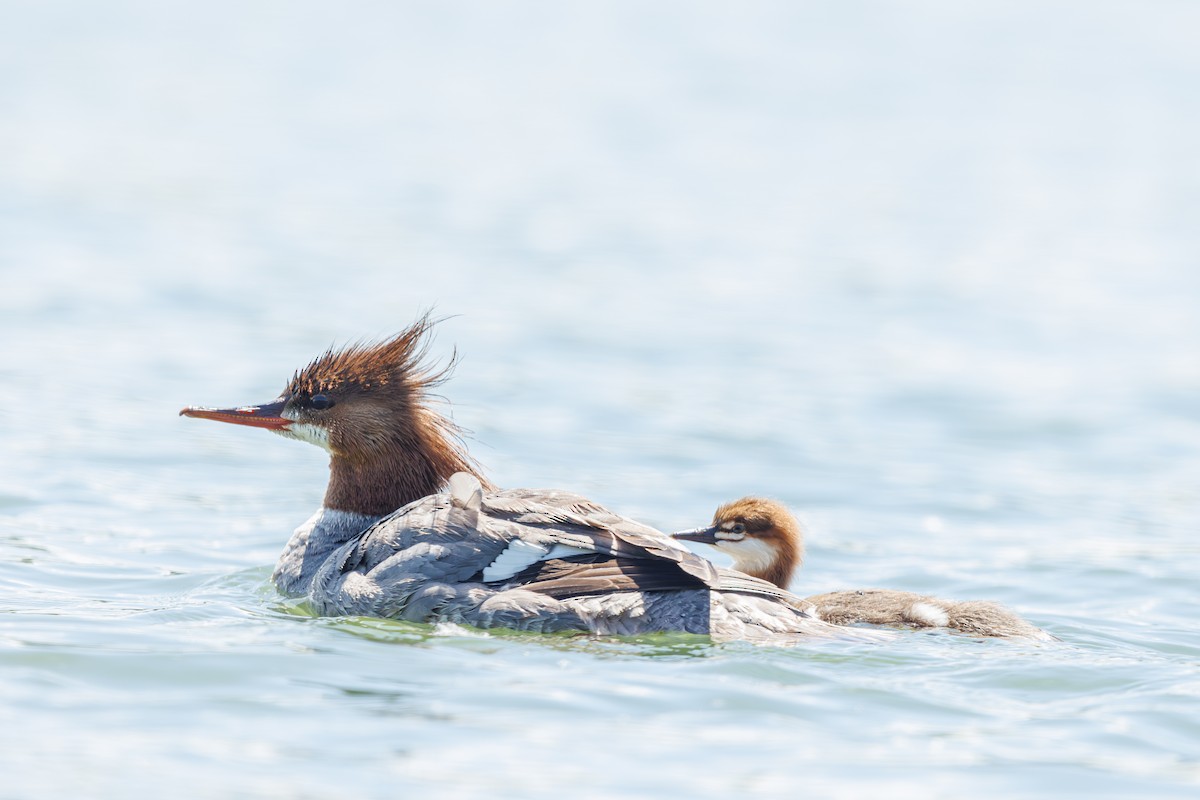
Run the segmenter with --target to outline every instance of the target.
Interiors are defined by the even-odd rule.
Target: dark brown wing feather
[[[681,570],[674,561],[617,558],[601,553],[586,556],[574,556],[568,559],[552,559],[532,565],[503,583],[560,599],[565,598],[628,591],[663,591],[707,588],[701,580]]]

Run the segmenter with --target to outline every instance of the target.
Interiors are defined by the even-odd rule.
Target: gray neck
[[[334,550],[357,536],[383,517],[322,507],[308,520],[296,529],[280,557],[272,576],[273,581],[282,593],[294,597],[307,595],[312,581],[318,569]]]

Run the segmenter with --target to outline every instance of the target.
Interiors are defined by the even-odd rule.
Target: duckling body
[[[989,601],[953,601],[911,592],[883,589],[837,591],[810,596],[806,599],[815,606],[817,615],[822,619],[836,625],[865,624],[950,629],[966,634],[987,637],[1020,637],[1051,641],[1052,636],[997,603]]]
[[[972,635],[988,637],[1021,637],[1048,641],[1055,638],[998,604],[988,601],[952,601],[911,592],[883,589],[866,589],[824,593],[806,598],[821,619],[835,625],[863,624],[920,628],[944,628]],[[733,568],[769,581],[782,588],[788,587],[803,562],[804,546],[802,529],[792,513],[782,504],[770,499],[749,497],[718,507],[711,526],[672,534],[677,538],[709,544],[734,558]]]

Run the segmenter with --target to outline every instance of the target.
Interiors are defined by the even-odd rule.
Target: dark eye
[[[745,526],[742,522],[737,522],[730,527],[730,531],[734,533],[741,533],[745,532]]]
[[[326,410],[334,405],[334,400],[327,395],[323,394],[316,394],[311,397],[309,405],[316,410]]]

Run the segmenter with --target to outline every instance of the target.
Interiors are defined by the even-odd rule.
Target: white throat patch
[[[332,453],[329,443],[329,432],[327,428],[309,423],[295,422],[296,416],[294,411],[285,410],[281,416],[294,421],[287,429],[278,429],[273,431],[285,437],[295,439],[317,445],[328,452]]]
[[[777,556],[775,548],[760,539],[749,537],[740,540],[722,539],[718,540],[715,545],[720,551],[729,554],[734,560],[734,569],[749,573],[765,571],[775,563]]]

